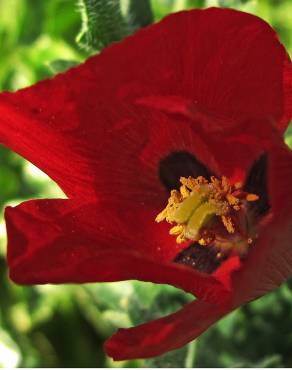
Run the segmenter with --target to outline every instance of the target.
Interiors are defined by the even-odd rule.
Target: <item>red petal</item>
[[[282,283],[292,276],[292,250],[291,246],[292,234],[292,195],[291,191],[292,187],[292,154],[289,148],[277,146],[268,151],[268,189],[270,193],[271,211],[258,227],[258,232],[259,238],[254,246],[252,246],[247,259],[242,265],[242,270],[234,274],[233,286],[235,295],[234,300],[239,305],[263,295],[268,292],[276,288]]]
[[[174,285],[194,294],[203,299],[218,303],[224,303],[229,296],[231,287],[225,279],[220,276],[214,277],[171,262],[167,259],[172,254],[169,234],[164,237],[152,226],[153,232],[149,235],[150,230],[148,223],[143,221],[148,218],[134,209],[124,208],[123,217],[117,217],[109,204],[82,204],[69,200],[37,200],[23,203],[15,208],[6,208],[6,219],[8,235],[8,260],[11,278],[16,282],[21,284],[50,283],[113,281],[135,279]],[[230,273],[238,267],[232,262],[228,264]]]
[[[244,182],[254,162],[258,160],[263,153],[267,153],[268,157],[273,157],[276,152],[280,150],[285,151],[286,158],[289,162],[289,152],[283,141],[283,136],[277,129],[274,124],[267,120],[254,118],[246,120],[242,120],[231,130],[226,130],[210,135],[205,131],[200,137],[207,137],[208,148],[210,153],[209,156],[216,159],[217,170],[217,174],[226,176],[235,182],[240,181]],[[272,173],[269,169],[269,183],[278,182],[279,173]],[[273,167],[281,168],[281,160],[279,157],[279,161],[274,161]],[[281,186],[287,187],[284,180]],[[281,195],[280,190],[276,194]],[[204,163],[208,164],[210,159]],[[276,201],[274,206],[277,206]]]
[[[291,61],[292,60],[288,59],[284,62],[284,113],[282,118],[278,126],[282,132],[284,132],[288,125],[291,119],[292,111],[292,74]]]
[[[247,260],[242,265],[242,269],[234,273],[233,278],[233,306],[234,308],[248,302],[260,297],[269,292],[277,288],[285,281],[292,276],[292,260],[291,243],[292,235],[291,218],[291,211],[287,220],[283,219],[278,222],[272,218],[266,221],[266,225],[259,228],[260,237],[253,249],[249,253]]]
[[[128,359],[153,357],[178,348],[184,345],[197,337],[215,322],[225,315],[229,311],[223,311],[216,306],[200,301],[196,301],[187,305],[179,311],[175,313],[157,320],[129,329],[121,329],[110,339],[105,344],[105,349],[108,355],[114,358],[114,360],[123,360]]]
[[[55,179],[70,197],[76,195],[88,198],[95,197],[101,186],[99,180],[104,174],[98,172],[100,163],[104,161],[104,148],[111,154],[112,160],[119,158],[124,165],[121,171],[125,171],[125,163],[131,162],[129,172],[140,167],[130,160],[147,140],[146,108],[138,104],[139,99],[156,96],[159,104],[163,106],[159,97],[172,96],[178,97],[177,109],[181,112],[182,101],[192,102],[191,110],[197,125],[204,126],[206,122],[214,121],[213,126],[235,124],[237,117],[266,117],[278,123],[283,130],[291,116],[291,64],[275,33],[265,22],[254,16],[232,10],[211,8],[206,10],[195,10],[172,15],[161,22],[145,29],[121,42],[115,44],[82,65],[54,78],[13,94],[3,94],[0,99],[0,133],[1,141],[34,163]],[[207,119],[203,117],[220,117],[220,121]],[[128,150],[124,147],[131,143]]]

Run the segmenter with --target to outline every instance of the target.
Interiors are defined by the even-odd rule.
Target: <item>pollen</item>
[[[223,224],[228,232],[228,233],[232,234],[235,233],[235,227],[230,216],[222,215],[221,218]]]
[[[255,194],[247,194],[246,199],[246,200],[250,202],[256,201],[260,198]]]
[[[219,253],[230,249],[239,244],[238,250],[242,254],[253,243],[253,239],[248,230],[242,225],[247,225],[246,218],[248,202],[253,202],[259,199],[258,195],[244,192],[242,183],[231,184],[228,178],[224,176],[221,178],[211,177],[210,181],[201,176],[196,178],[188,177],[181,177],[180,180],[181,185],[179,190],[172,190],[166,207],[156,216],[156,222],[160,222],[165,221],[172,225],[169,234],[176,236],[176,243],[183,243],[189,241],[195,241],[203,246],[216,245]]]

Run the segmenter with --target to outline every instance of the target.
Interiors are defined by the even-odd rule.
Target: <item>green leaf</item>
[[[135,28],[144,27],[152,23],[153,21],[153,15],[151,5],[149,0],[131,0],[129,4],[128,12],[128,16],[131,23]]]
[[[286,144],[290,147],[291,150],[292,148],[292,121],[291,121],[287,129],[286,130],[284,135]]]
[[[87,50],[92,52],[100,50],[115,41],[119,41],[131,33],[131,29],[122,15],[120,4],[119,0],[79,0],[78,3],[82,21],[82,27],[76,39],[79,45]]]
[[[77,61],[69,60],[58,59],[53,61],[52,61],[49,65],[53,72],[56,73],[60,73],[64,72],[72,67],[73,67],[79,64]]]
[[[186,361],[187,356],[188,358],[188,346],[184,346],[184,347],[178,349],[153,358],[146,359],[145,362],[146,367],[151,368],[181,368],[185,367]]]
[[[19,348],[8,333],[0,328],[0,367],[3,368],[13,368],[18,367],[19,363],[21,359],[21,354]]]
[[[16,194],[19,188],[19,182],[17,174],[10,168],[5,166],[0,165],[0,190],[1,188],[0,197],[0,203],[4,202],[6,198],[7,199]]]

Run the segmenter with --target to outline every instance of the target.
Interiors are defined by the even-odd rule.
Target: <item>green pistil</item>
[[[201,204],[193,213],[190,219],[188,220],[185,232],[185,236],[189,239],[194,240],[198,240],[200,237],[200,231],[218,212],[218,206],[215,204],[208,202],[204,202],[206,203]]]
[[[174,221],[179,224],[186,224],[185,236],[192,240],[197,240],[200,234],[200,230],[209,222],[211,218],[215,216],[218,212],[218,207],[213,203],[208,202],[204,194],[197,192],[190,194],[190,196],[184,200],[175,212],[173,218]]]
[[[193,193],[187,198],[183,201],[175,212],[173,216],[173,219],[176,223],[181,224],[185,223],[189,220],[196,209],[201,205],[203,201],[203,197],[198,193]]]

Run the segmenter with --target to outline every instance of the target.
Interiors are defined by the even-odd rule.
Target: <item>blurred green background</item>
[[[5,227],[1,210],[8,204],[13,205],[30,198],[60,197],[62,193],[52,181],[35,167],[7,149],[0,147],[0,205],[1,209],[0,228],[0,367],[231,367],[292,367],[292,280],[276,291],[238,310],[222,320],[197,340],[181,349],[157,358],[145,361],[114,362],[103,354],[102,343],[119,327],[128,327],[170,313],[193,298],[173,287],[134,282],[104,284],[20,287],[8,281],[5,257]],[[247,11],[258,15],[270,23],[278,32],[290,55],[292,51],[292,0],[160,0],[135,0],[119,1],[89,0],[0,0],[0,91],[13,90],[30,85],[82,61],[105,46],[150,23],[159,20],[165,15],[182,9],[211,6],[225,6]],[[292,146],[292,130],[288,128],[285,139],[288,145]]]

